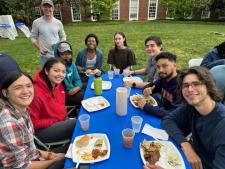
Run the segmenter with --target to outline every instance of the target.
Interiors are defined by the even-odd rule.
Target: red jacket
[[[34,126],[34,129],[39,129],[48,127],[57,122],[65,120],[65,119],[67,115],[65,104],[65,93],[64,88],[62,84],[57,85],[53,90],[53,97],[50,90],[44,80],[40,77],[39,72],[41,71],[37,71],[33,78],[34,82],[34,87],[35,95],[33,100],[30,106],[31,118],[32,121]]]

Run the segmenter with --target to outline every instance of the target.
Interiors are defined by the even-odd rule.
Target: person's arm
[[[77,68],[79,72],[84,72],[85,70],[85,68],[82,64],[82,58],[84,54],[83,50],[81,51],[79,51],[77,55],[76,62],[75,63]]]
[[[206,66],[209,70],[210,69],[213,67],[220,65],[224,65],[225,63],[225,59],[221,59],[208,63],[208,65]]]
[[[32,43],[34,46],[35,47],[37,48],[40,54],[45,54],[47,52],[49,51],[47,49],[40,46],[38,40],[38,38],[39,34],[38,36],[39,31],[38,28],[38,24],[37,20],[35,20],[32,25],[31,35],[31,39]]]
[[[96,55],[97,57],[95,67],[96,68],[100,70],[102,70],[103,56],[103,54],[101,50],[97,49],[96,50]]]
[[[192,146],[189,142],[185,141],[184,141],[180,143],[181,148],[183,151],[188,160],[192,167],[192,169],[203,169],[202,162],[200,158],[197,154],[192,147]]]
[[[62,22],[60,22],[59,27],[59,35],[60,41],[66,41],[66,34],[64,30],[64,28]]]
[[[45,152],[47,151],[38,150],[40,153],[41,157],[42,157],[46,160],[36,161],[31,161],[30,166],[29,164],[29,169],[45,169],[47,168],[56,162],[64,159],[65,158],[65,154],[61,153]]]
[[[129,75],[138,74],[144,75],[148,72],[146,72],[146,68],[142,68],[142,69],[135,70],[131,70],[129,73]]]

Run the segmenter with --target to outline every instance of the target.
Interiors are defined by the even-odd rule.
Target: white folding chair
[[[189,68],[195,66],[200,66],[201,62],[202,62],[203,58],[193,58],[195,59],[190,59],[188,63]]]

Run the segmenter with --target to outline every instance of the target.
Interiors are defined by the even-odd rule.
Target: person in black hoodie
[[[159,75],[159,79],[154,82],[149,84],[144,87],[143,94],[146,96],[151,95],[156,98],[158,105],[160,106],[155,106],[155,107],[150,104],[146,102],[144,98],[138,100],[138,106],[146,112],[152,115],[156,116],[160,118],[164,117],[167,114],[178,107],[182,104],[181,99],[178,98],[176,93],[177,85],[177,77],[176,60],[176,56],[168,52],[161,52],[161,53],[157,55],[155,59],[156,61],[156,65],[157,71]],[[155,97],[160,93],[160,99],[159,99]]]

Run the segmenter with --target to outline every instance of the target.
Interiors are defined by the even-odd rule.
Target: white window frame
[[[157,19],[158,7],[158,0],[156,0],[156,4],[155,9],[156,7],[155,12],[155,17],[150,17],[149,15],[150,9],[151,5],[150,7],[151,3],[151,0],[149,0],[148,7],[148,20],[156,20]]]
[[[130,17],[131,13],[131,1],[133,0],[130,0],[129,3],[129,21],[136,20],[138,20],[139,16],[139,0],[137,0],[137,8],[136,6],[137,10],[137,17],[136,18],[132,18]]]
[[[81,18],[78,20],[74,18],[74,14],[73,9],[74,9],[72,5],[71,6],[71,10],[72,22],[78,22],[82,21],[81,11],[81,7],[79,5],[79,9],[80,13],[77,15],[81,15],[79,17]]]
[[[116,6],[117,8],[117,12],[118,10],[117,16],[118,14],[118,19],[113,19],[113,11],[115,8],[112,10],[111,15],[111,20],[120,20],[120,0],[119,0],[114,4],[118,5]],[[117,3],[118,4],[116,4],[116,3]]]

